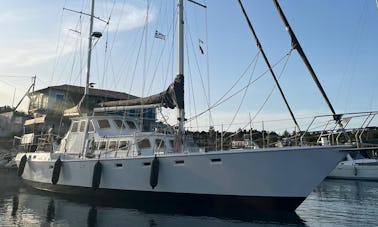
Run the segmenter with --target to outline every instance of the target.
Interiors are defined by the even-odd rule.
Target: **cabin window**
[[[136,129],[136,126],[134,122],[130,121],[126,121],[127,124],[130,129]]]
[[[184,160],[176,160],[175,163],[177,165],[184,164]]]
[[[95,131],[94,128],[92,119],[89,123],[88,128],[88,132],[94,132]]]
[[[115,125],[116,123],[117,128],[122,129],[126,128],[125,127],[125,125],[123,121],[121,120],[117,120],[119,119],[115,120],[114,121]]]
[[[117,141],[110,141],[109,144],[108,149],[115,149],[117,146]]]
[[[93,149],[97,149],[99,145],[99,142],[94,142],[94,144]]]
[[[172,148],[176,147],[174,145],[174,140],[169,140],[169,143]]]
[[[86,123],[85,121],[81,121],[80,124],[80,132],[84,132]]]
[[[116,162],[115,167],[120,168],[124,167],[123,166],[123,164],[121,163],[117,163]]]
[[[210,160],[212,161],[210,162],[215,163],[220,163],[223,161],[219,158],[214,158]]]
[[[161,149],[165,148],[165,141],[161,139],[156,139],[155,142],[155,144],[157,148],[161,148]]]
[[[151,146],[150,141],[148,139],[144,139],[138,142],[138,144],[139,148],[143,149],[144,148],[150,148]]]
[[[64,99],[64,94],[56,94],[56,101],[63,101]]]
[[[102,150],[106,148],[106,141],[101,141],[99,145],[99,149]]]
[[[98,120],[98,122],[99,128],[103,129],[106,128],[110,128],[110,124],[108,120],[104,119],[102,120]]]
[[[78,130],[78,122],[73,122],[71,132],[77,132]]]
[[[129,149],[129,141],[119,141],[119,149],[121,150],[125,150]]]

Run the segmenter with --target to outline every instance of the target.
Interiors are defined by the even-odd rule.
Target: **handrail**
[[[321,130],[312,132],[318,132],[319,134],[317,141],[318,145],[322,140],[321,138],[326,136],[330,144],[342,144],[341,135],[344,135],[347,142],[351,143],[352,141],[350,137],[350,134],[354,135],[354,141],[358,147],[362,145],[362,136],[367,129],[373,121],[375,117],[378,113],[378,111],[367,111],[365,112],[356,112],[344,113],[342,114],[343,118],[339,120],[343,122],[342,126],[333,120],[333,115],[321,115],[315,116],[305,131],[301,134],[300,141],[301,145],[304,145],[305,141],[305,137],[311,132],[311,129],[319,119],[324,118],[329,118],[325,123]],[[351,120],[360,118],[363,118],[361,125],[358,126],[358,128],[350,128],[350,126],[353,127]],[[354,122],[355,124],[359,122]],[[354,131],[357,129],[357,132]]]

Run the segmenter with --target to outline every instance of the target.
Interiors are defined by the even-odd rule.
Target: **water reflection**
[[[370,181],[338,180],[324,180],[309,197],[304,202],[297,210],[297,213],[305,220],[308,225],[315,225],[363,226],[376,226],[378,214],[378,182]]]
[[[16,217],[17,212],[18,208],[19,200],[18,201],[18,196],[13,196],[12,201],[12,210],[11,215],[12,217]]]
[[[8,172],[5,174],[0,171],[0,182],[5,180],[6,184],[0,185],[0,212],[5,214],[0,220],[0,225],[11,226],[25,226],[29,225],[46,226],[153,226],[231,226],[270,225],[274,226],[279,225],[286,225],[305,226],[304,221],[294,212],[288,213],[260,212],[240,210],[209,210],[204,207],[187,208],[178,206],[172,207],[166,207],[153,204],[147,202],[142,204],[129,204],[124,201],[106,200],[62,195],[44,192],[31,188],[25,185],[17,178],[16,173]]]
[[[189,226],[264,226],[319,226],[376,226],[378,214],[378,182],[358,181],[326,180],[313,192],[295,212],[289,213],[248,211],[242,210],[209,210],[205,207],[187,207],[177,206],[167,207],[162,204],[153,204],[148,201],[144,203],[128,203],[124,201],[108,200],[61,195],[39,191],[24,185],[14,172],[0,170],[0,182],[5,182],[0,185],[0,226],[126,226],[178,226],[182,227]]]
[[[54,222],[55,216],[55,206],[54,199],[51,198],[48,204],[46,217],[46,221],[47,223],[51,223]]]
[[[93,227],[97,226],[97,208],[94,206],[93,206],[89,209],[87,221],[87,226],[93,226]]]

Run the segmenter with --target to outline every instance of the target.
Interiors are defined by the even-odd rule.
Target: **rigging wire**
[[[164,39],[163,46],[164,47],[162,47],[158,58],[155,64],[154,71],[153,70],[151,81],[147,91],[147,93],[150,93],[153,87],[158,70],[160,65],[161,65],[160,63],[163,58],[165,50],[166,50],[167,42],[166,43]],[[170,35],[173,29],[172,30],[173,26],[174,23],[171,23],[166,34],[167,37],[170,37]],[[149,61],[149,66],[152,59],[152,50],[151,53]],[[162,10],[162,7],[161,5],[159,12],[163,11]],[[153,44],[154,47],[155,39],[157,38],[155,38]],[[158,19],[158,24],[160,23]],[[164,88],[165,86],[167,84],[164,84]],[[151,50],[153,49],[152,47]],[[158,28],[158,25],[157,26]],[[157,32],[157,29],[156,30]]]
[[[115,86],[121,84],[122,76],[122,72],[128,72],[132,70],[128,70],[129,67],[133,67],[131,65],[131,60],[129,60],[134,54],[136,51],[136,50],[138,47],[137,43],[139,39],[139,35],[136,35],[131,45],[130,51],[126,51],[127,53],[131,53],[129,55],[125,55],[123,59],[120,67],[116,74],[117,76],[118,74],[118,78],[116,81]]]
[[[146,77],[148,72],[149,74],[149,70],[146,70],[152,68],[151,66],[152,62],[152,58],[153,54],[155,51],[156,38],[154,38],[153,37],[151,46],[150,48],[147,48],[147,44],[145,47],[145,57],[144,61],[145,61],[144,65],[145,69],[145,75]],[[143,91],[147,94],[148,94],[152,86],[152,84],[154,84],[155,75],[153,75],[151,80],[150,81],[147,91]],[[155,31],[157,31],[157,29],[159,26],[161,17],[157,17],[155,25]],[[162,5],[161,3],[158,12],[160,12],[162,11]],[[147,50],[149,49],[150,51],[148,58],[147,57]],[[149,36],[146,35],[146,41]],[[152,4],[151,6],[151,12],[152,10]],[[155,66],[155,70],[156,72],[156,68]],[[152,19],[152,14],[151,17]],[[165,46],[164,44],[163,47]],[[161,13],[157,13],[159,14]],[[147,33],[148,35],[148,32]]]
[[[250,119],[250,122],[247,123],[243,128],[249,127],[247,126],[255,120],[255,119],[260,113],[263,109],[270,98],[272,96],[273,92],[277,86],[274,84],[270,92],[266,98],[264,102],[253,117],[253,118]],[[287,65],[287,64],[292,52],[295,49],[290,49],[290,50],[286,55],[287,57],[282,70],[281,71],[278,77],[278,80],[280,80]]]
[[[193,51],[194,58],[195,60],[195,64],[197,68],[197,71],[201,81],[202,88],[205,98],[207,106],[207,108],[210,108],[211,103],[209,103],[209,94],[206,93],[206,88],[203,76],[200,69],[199,62],[197,55],[196,54],[195,55],[196,51]],[[185,33],[186,37],[189,36],[189,39],[187,37],[186,40],[191,40],[190,41],[190,45],[191,43],[192,50],[196,50],[196,47],[195,49],[194,44],[190,29],[189,30],[189,26],[188,25]],[[189,58],[190,60],[188,51],[189,53],[188,43],[186,43],[187,49],[186,47],[188,58],[187,56],[188,62],[188,66],[191,66],[190,65],[189,60]],[[186,13],[185,16],[187,17]],[[186,21],[188,21],[187,19]]]
[[[143,77],[142,86],[141,97],[144,97],[145,95],[145,91],[147,75],[147,59],[148,43],[149,39],[148,41],[149,22],[150,12],[150,0],[147,0],[146,12],[145,23],[144,43],[143,69]]]
[[[277,86],[278,85],[274,84],[270,92],[262,105],[256,113],[252,119],[250,116],[250,120],[240,129],[245,129],[252,124],[255,119],[260,113],[263,109],[268,101],[272,95]],[[287,64],[292,52],[295,49],[291,49],[286,55],[286,60],[284,63],[284,65],[278,77],[278,80],[280,80],[282,76],[284,71],[286,68]],[[236,114],[235,114],[234,118],[230,124],[226,131],[228,131],[230,128],[235,118]],[[233,134],[228,137],[226,137],[226,139],[230,138],[236,134]],[[244,100],[245,93],[246,93],[245,91],[243,98]],[[241,105],[240,103],[239,107],[240,109],[240,105]],[[246,89],[247,90],[248,86]],[[239,109],[238,110],[239,112]]]
[[[240,102],[236,112],[235,112],[234,116],[229,125],[227,129],[225,130],[227,131],[229,130],[238,114],[245,99],[249,86],[245,88],[243,96]],[[249,78],[248,83],[250,83],[254,74],[258,60],[258,57],[257,55],[254,65],[253,64],[253,68]],[[259,55],[260,52],[258,52],[258,54]]]
[[[103,78],[103,83],[104,85],[105,72],[106,72],[109,65],[110,64],[113,66],[111,62],[111,58],[113,51],[114,46],[116,42],[115,41],[119,33],[119,28],[121,21],[122,17],[120,16],[118,19],[118,21],[116,23],[113,39],[110,43],[111,43],[110,48],[109,45],[109,27],[108,25],[107,29],[106,48],[108,51],[109,58],[107,60],[105,64],[105,66]],[[108,24],[110,24],[110,21],[112,17],[115,6],[115,0],[113,2],[112,10],[111,8],[110,14],[108,18]],[[125,9],[125,1],[127,0],[124,0],[122,4],[121,5],[120,15],[123,15],[123,13]],[[113,88],[116,88],[117,84],[118,85],[121,78],[119,77],[120,78],[116,79],[116,83],[113,84]],[[112,67],[111,66],[113,77],[116,78],[117,73],[114,72],[114,67]],[[122,62],[120,69],[121,71],[122,67],[123,63]],[[126,60],[122,61],[125,62],[125,61]]]
[[[137,62],[139,61],[139,58],[142,47],[143,38],[140,41],[139,46],[138,44],[138,49],[136,58],[134,66],[131,77],[132,77],[130,83],[129,93],[131,93],[135,77],[137,69],[137,64],[138,66]],[[144,26],[142,33],[142,38],[143,36],[144,38],[145,28]]]
[[[63,9],[61,13],[59,27],[58,39],[56,47],[56,51],[54,52],[59,53],[57,59],[56,57],[55,63],[53,69],[53,71],[51,75],[50,84],[51,84],[54,78],[56,67],[57,69],[58,62],[60,58],[60,54],[62,54],[58,51],[59,49],[59,45],[62,31],[63,21],[63,15],[64,9]],[[64,8],[65,6],[67,2],[67,0],[65,0],[64,5],[63,3]]]
[[[192,108],[191,101],[192,99],[193,101],[193,106],[195,115],[197,115],[196,101],[195,96],[194,88],[193,84],[191,67],[188,67],[188,71],[187,69],[189,76],[186,78],[189,78],[189,93],[193,95],[192,96],[191,98],[189,94],[189,113],[192,113],[191,108]],[[190,52],[186,51],[187,56],[186,58],[188,66],[190,65],[189,60],[189,53]],[[197,130],[199,126],[198,122],[198,119],[196,119],[196,120]],[[190,123],[190,127],[192,127],[191,123],[193,123],[190,120],[189,125]],[[186,45],[188,45],[187,42]],[[187,49],[188,51],[188,48]]]
[[[102,80],[101,83],[103,87],[105,83],[105,75],[108,70],[107,71],[111,58],[111,49],[108,49],[109,39],[109,32],[110,24],[109,26],[112,17],[113,11],[115,7],[115,0],[113,0],[113,3],[108,17],[106,29],[106,35],[104,55],[103,70]],[[115,34],[116,37],[118,31],[116,31]],[[112,71],[113,73],[113,70]],[[114,73],[113,74],[114,76]]]
[[[247,13],[241,0],[238,0],[239,5],[247,23],[249,28],[254,38],[256,44],[258,48],[261,52],[263,58],[276,84],[283,100],[294,122],[299,130],[299,126],[291,109],[283,92],[275,74],[267,57],[264,50],[254,29],[252,25],[252,23]],[[287,28],[290,33],[291,36],[296,48],[304,60],[305,57],[303,51],[302,51],[300,46],[296,39],[294,34],[292,34],[290,26],[287,23]],[[312,74],[314,79],[319,87],[320,90],[321,86],[317,80],[316,81],[316,76]],[[277,4],[277,8],[279,8],[278,3],[274,0],[274,3]],[[283,14],[280,14],[282,18],[284,18]],[[310,65],[306,63],[306,66],[310,67]],[[323,89],[322,92],[323,94]]]
[[[210,66],[209,62],[210,56],[209,45],[209,41],[208,22],[208,11],[206,6],[205,15],[205,25],[206,49],[206,68],[208,84],[207,83],[208,89],[208,103],[211,103],[211,99],[210,78]],[[211,108],[209,111],[209,122],[211,126],[212,124],[213,126],[214,122],[212,115]],[[207,1],[205,1],[205,5],[207,5]]]
[[[74,45],[73,45],[76,49],[73,51],[69,51],[73,53],[67,59],[63,65],[62,68],[59,78],[64,78],[63,74],[65,69],[70,61],[71,57],[73,60],[73,62],[71,66],[71,71],[69,80],[69,84],[72,80],[73,70],[75,67],[77,53],[78,51],[77,43],[76,41]],[[67,33],[63,42],[63,44],[59,52],[54,68],[52,80],[55,74],[55,70],[56,70],[60,60],[62,56],[63,50],[65,49],[68,42],[69,34]],[[70,29],[70,31],[76,32],[81,35],[82,25],[82,16],[80,13],[75,29]],[[82,65],[82,52],[81,54],[82,46],[82,42],[81,37],[80,39],[76,39],[80,42],[79,48],[80,58],[80,65]],[[80,75],[81,75],[82,70],[81,68],[79,72],[75,81],[79,78],[81,79]],[[82,1],[82,11],[85,7],[85,1]],[[57,49],[59,49],[59,45],[60,41],[59,41],[57,47]],[[59,35],[59,40],[60,40],[61,35]],[[63,11],[66,10],[64,6]],[[63,18],[63,13],[62,16]],[[51,85],[51,80],[50,83]]]
[[[260,79],[265,76],[270,72],[268,68],[267,70],[262,73],[255,79],[243,87],[227,97],[226,97],[228,93],[232,90],[232,88],[230,89],[226,92],[227,94],[224,95],[220,98],[212,105],[211,104],[210,109],[213,109],[232,98],[241,92],[244,91],[245,88],[253,84]],[[209,111],[209,109],[206,109],[198,114],[198,115],[192,117],[189,121],[194,119],[195,118],[199,117]],[[283,61],[286,57],[286,55],[284,56],[274,64],[273,63],[272,68],[274,68]],[[248,67],[253,63],[251,62],[249,66]],[[234,83],[233,87],[236,85]]]
[[[81,38],[78,39],[76,39],[75,46],[75,53],[79,52],[78,53],[80,54],[74,54],[71,56],[73,56],[70,74],[69,83],[70,81],[71,83],[74,72],[74,71],[76,64],[76,59],[77,55],[79,55],[79,65],[80,69],[76,76],[76,81],[79,77],[80,81],[80,85],[81,83],[81,75],[84,68],[83,59],[83,52],[82,54],[83,46],[83,42]],[[76,30],[82,31],[82,15],[80,15],[75,29]],[[69,58],[66,62],[67,65],[68,63]],[[63,69],[62,72],[63,74]]]
[[[354,93],[350,92],[354,86],[353,79],[353,75],[357,70],[357,65],[356,63],[359,57],[361,48],[360,44],[362,39],[363,33],[364,28],[366,24],[366,18],[368,6],[366,1],[362,9],[357,21],[357,26],[354,30],[353,34],[357,34],[353,38],[350,47],[348,56],[347,57],[345,67],[342,73],[341,81],[339,82],[338,93],[337,95],[342,97],[344,109],[347,110],[350,102],[350,96]],[[348,91],[346,94],[340,94],[341,91]],[[348,87],[346,89],[342,89],[343,85]],[[347,80],[346,84],[342,83]]]

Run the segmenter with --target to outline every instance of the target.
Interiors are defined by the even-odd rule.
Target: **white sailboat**
[[[183,0],[178,0],[177,7],[178,25],[178,62],[176,79],[165,92],[140,100],[122,101],[103,103],[97,108],[92,115],[84,114],[72,118],[72,125],[58,147],[51,152],[51,147],[39,146],[35,152],[22,152],[17,155],[18,174],[29,184],[38,189],[63,193],[81,194],[93,196],[110,196],[129,201],[167,205],[192,207],[199,206],[211,209],[232,209],[237,208],[281,210],[295,210],[311,192],[346,155],[341,151],[348,146],[308,146],[260,149],[226,150],[206,152],[185,142],[185,115],[183,95],[184,90],[183,17]],[[121,116],[105,114],[109,110],[121,111],[138,105],[146,105],[150,108],[160,106],[178,109],[179,128],[173,134],[159,130],[143,131],[137,119]],[[90,55],[89,50],[88,61],[87,87],[83,100],[88,92],[89,83]],[[80,110],[81,101],[70,113]],[[92,17],[93,21],[94,2],[92,1]],[[91,44],[92,20],[89,39]]]
[[[359,180],[369,180],[378,181],[378,159],[374,159],[366,158],[359,154],[348,154],[345,160],[339,163],[335,169],[329,174],[328,178],[338,179]]]

